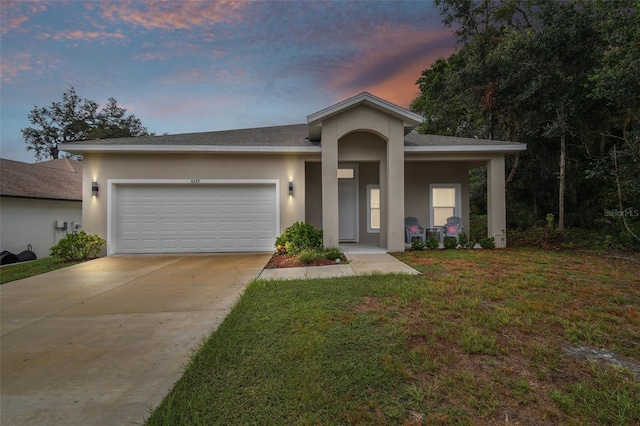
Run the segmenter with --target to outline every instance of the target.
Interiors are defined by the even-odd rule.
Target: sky
[[[34,107],[46,107],[59,100],[69,87],[74,87],[78,95],[104,106],[111,97],[142,121],[149,131],[161,135],[305,123],[307,116],[364,91],[406,108],[419,92],[415,83],[423,71],[439,58],[448,57],[455,49],[455,35],[441,23],[441,18],[431,1],[265,1],[255,2],[228,0],[119,1],[63,0],[52,1],[0,0],[0,154],[2,158],[32,163],[36,158],[27,149],[20,129],[31,126],[27,116]]]

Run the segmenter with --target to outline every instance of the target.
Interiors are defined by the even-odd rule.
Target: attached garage
[[[111,253],[247,252],[256,251],[272,251],[279,226],[278,221],[277,182],[243,182],[185,181],[156,183],[144,182],[112,182],[110,199],[113,200],[109,247]]]

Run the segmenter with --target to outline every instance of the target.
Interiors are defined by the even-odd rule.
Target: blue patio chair
[[[425,228],[421,227],[418,222],[418,219],[414,217],[405,217],[405,226],[406,244],[412,244],[412,239],[417,237],[422,239],[423,243],[426,243],[426,232]]]

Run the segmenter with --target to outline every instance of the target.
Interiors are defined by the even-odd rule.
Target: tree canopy
[[[126,109],[118,106],[116,98],[110,98],[106,106],[101,109],[95,101],[81,98],[76,92],[72,86],[64,92],[60,101],[56,101],[47,107],[34,106],[27,117],[32,126],[22,129],[22,133],[27,146],[27,150],[34,151],[37,160],[52,159],[58,159],[60,155],[59,144],[66,142],[94,139],[117,138],[149,135],[148,130],[142,124],[141,120],[133,115],[126,115]]]
[[[544,220],[547,213],[554,213],[559,220],[559,226],[589,227],[618,226],[621,231],[637,239],[640,204],[640,81],[640,13],[634,0],[569,0],[561,2],[542,0],[434,0],[444,23],[454,29],[460,44],[459,50],[447,58],[440,59],[423,72],[417,82],[420,92],[411,105],[412,110],[426,117],[420,132],[525,142],[529,145],[527,151],[509,159],[510,170],[508,181],[508,215],[510,227],[529,227]]]

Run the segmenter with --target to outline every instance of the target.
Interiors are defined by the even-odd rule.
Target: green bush
[[[454,237],[450,236],[446,236],[443,240],[443,245],[445,249],[454,249],[457,247],[458,243],[457,239]]]
[[[425,243],[419,238],[417,238],[412,241],[411,246],[412,250],[419,251],[424,250],[425,248]]]
[[[340,259],[344,256],[342,252],[337,248],[328,248],[323,251],[322,255],[325,259],[335,261],[336,259]]]
[[[431,249],[435,249],[439,248],[439,244],[440,244],[438,240],[432,237],[426,240],[426,248]]]
[[[296,222],[288,227],[280,236],[276,238],[275,246],[285,246],[288,253],[293,254],[297,254],[306,249],[318,249],[322,247],[322,241],[323,239],[322,230],[317,230],[310,224],[302,222]]]
[[[300,251],[298,255],[299,260],[303,263],[308,264],[314,263],[314,262],[322,257],[321,253],[316,249],[311,249],[307,248]]]
[[[473,240],[469,240],[467,237],[466,233],[462,232],[463,233],[460,233],[458,242],[461,248],[467,249],[471,249],[475,246],[475,242]]]
[[[484,249],[494,249],[495,247],[495,241],[493,237],[485,237],[479,240],[479,242],[480,246]]]
[[[57,243],[57,244],[50,248],[51,256],[61,258],[65,260],[81,260],[85,261],[91,258],[95,258],[98,254],[103,246],[106,245],[106,240],[94,234],[90,235],[83,231],[81,232],[77,233],[68,234]]]

